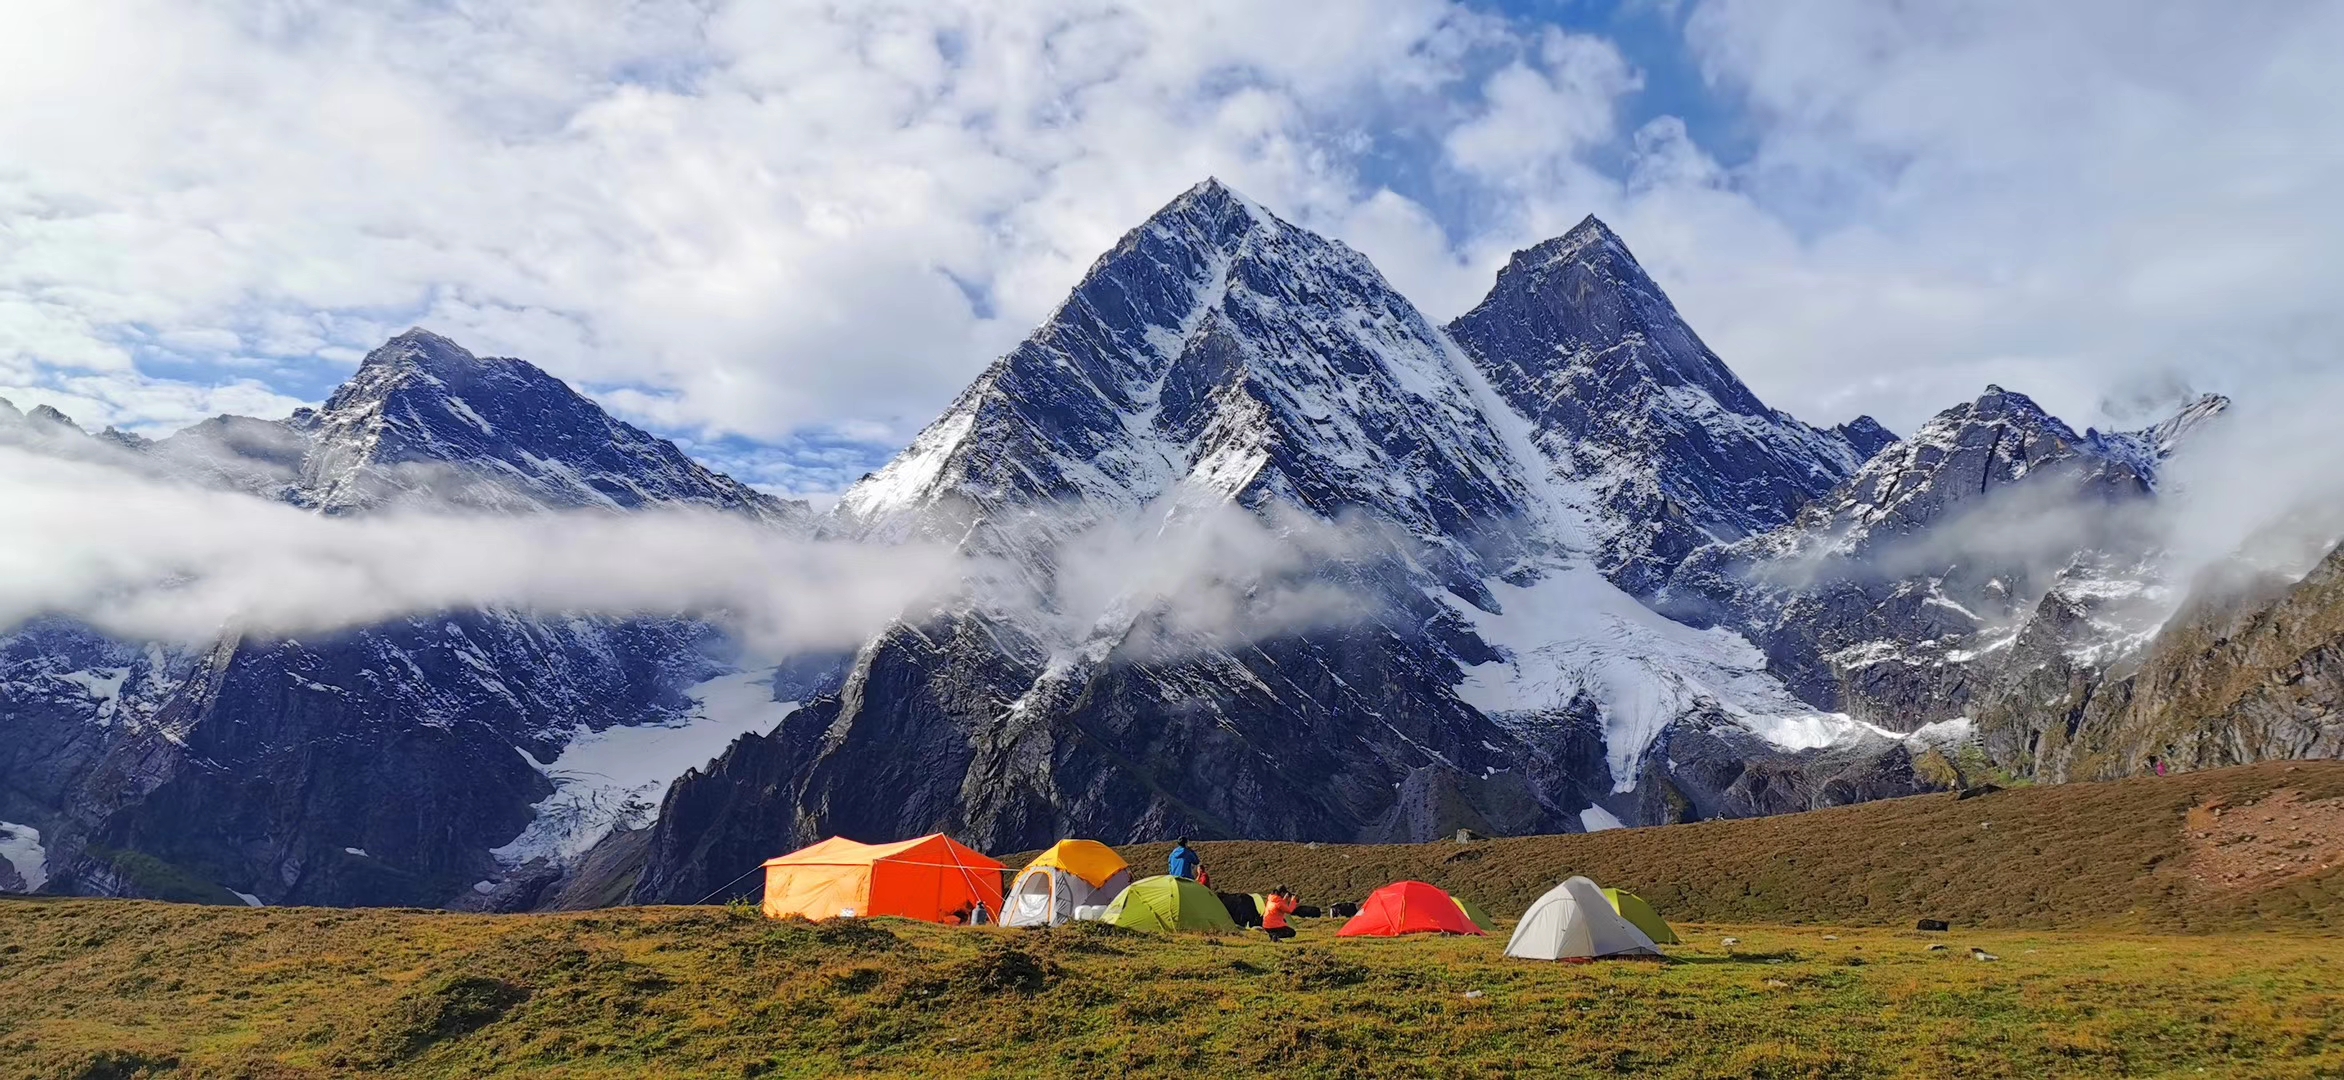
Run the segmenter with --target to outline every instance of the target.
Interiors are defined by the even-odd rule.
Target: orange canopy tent
[[[842,916],[895,916],[945,923],[952,914],[966,917],[975,904],[983,904],[989,919],[997,919],[1002,909],[1002,875],[1006,866],[939,833],[894,843],[873,845],[835,837],[763,863],[766,874],[763,913],[774,918],[798,916],[817,921]]]
[[[1483,931],[1468,918],[1454,899],[1443,890],[1423,882],[1402,881],[1377,890],[1361,903],[1359,912],[1338,931],[1338,937],[1391,936],[1419,933],[1438,933],[1483,935]]]

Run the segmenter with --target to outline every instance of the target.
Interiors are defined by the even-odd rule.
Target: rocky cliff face
[[[2022,395],[1991,386],[1979,399],[1937,415],[1910,439],[1891,446],[1786,526],[1740,542],[1706,548],[1685,561],[1658,602],[1661,609],[1691,621],[1733,626],[1763,644],[1772,669],[1805,701],[1896,731],[1970,715],[1986,671],[1997,669],[2006,650],[2055,635],[2061,650],[2082,644],[2054,631],[2089,627],[2088,612],[2105,610],[2148,586],[2138,576],[2156,539],[2144,529],[2158,465],[2186,428],[2180,423],[2118,436],[2080,435]],[[2184,411],[2194,422],[2225,404],[2214,398]]]
[[[1678,563],[1702,545],[1733,541],[1781,526],[1895,439],[1870,417],[1821,431],[1762,404],[1698,338],[1616,235],[1591,216],[1567,234],[1514,255],[1483,302],[1447,327],[1510,405],[1533,423],[1539,447],[1557,472],[1588,492],[1599,508],[1599,567],[1623,588],[1640,596],[1657,591]]]
[[[1119,839],[1190,834],[1333,840],[1424,839],[1465,827],[1500,833],[1812,806],[1840,797],[1915,790],[1903,742],[1806,708],[1762,672],[1763,657],[1728,631],[1702,632],[1656,616],[1596,570],[1650,564],[1651,549],[1620,546],[1665,499],[1690,499],[1703,528],[1739,533],[1778,517],[1723,514],[1764,493],[1782,516],[1853,468],[1874,427],[1825,434],[1763,409],[1685,332],[1652,349],[1640,342],[1674,313],[1620,247],[1578,334],[1583,372],[1614,396],[1578,406],[1637,418],[1600,476],[1543,450],[1574,445],[1571,423],[1619,433],[1596,416],[1536,426],[1507,403],[1503,382],[1423,318],[1355,252],[1286,223],[1215,182],[1179,198],[1102,258],[1049,322],[980,378],[906,453],[843,497],[834,529],[868,537],[936,535],[1014,563],[1022,580],[1054,582],[1086,529],[1135,516],[1145,537],[1192,536],[1232,509],[1306,547],[1314,533],[1294,522],[1343,522],[1344,543],[1284,572],[1342,591],[1343,617],[1287,631],[1232,635],[1185,626],[1171,597],[1134,590],[1066,622],[982,601],[899,625],[860,651],[843,688],[671,788],[636,898],[698,900],[763,855],[824,835],[897,836],[943,828],[983,847],[1034,847],[1071,833]],[[1517,268],[1482,309],[1485,354],[1538,366],[1497,329],[1560,342],[1549,301],[1575,287]],[[1862,769],[1819,751],[1862,745],[1873,776],[1835,788],[1810,772]],[[1256,600],[1292,583],[1272,574],[1195,584]],[[1637,794],[1659,778],[1695,793],[1670,805]],[[1755,760],[1787,777],[1760,793],[1745,778]],[[1731,454],[1741,474],[1692,479]],[[1526,395],[1544,372],[1519,370],[1512,381]],[[1692,444],[1719,456],[1686,462],[1672,455]]]
[[[512,874],[534,852],[499,851],[533,824],[564,776],[553,764],[583,734],[639,724],[685,724],[702,711],[692,689],[728,671],[719,635],[701,624],[660,620],[540,619],[502,612],[463,612],[305,640],[264,640],[229,630],[208,650],[112,642],[77,625],[35,624],[0,639],[0,718],[12,736],[0,752],[0,818],[40,830],[49,891],[250,898],[250,902],[436,905]],[[426,500],[488,513],[694,505],[747,515],[783,528],[804,528],[811,514],[706,470],[669,444],[616,421],[551,377],[519,361],[477,358],[437,335],[411,330],[376,350],[325,407],[281,423],[223,416],[160,441],[84,435],[63,418],[24,418],[39,449],[346,514]],[[642,822],[613,807],[595,829]]]
[[[630,509],[654,505],[694,505],[785,521],[805,521],[808,508],[776,499],[703,467],[670,443],[617,420],[558,380],[520,359],[476,357],[443,336],[412,329],[370,353],[355,374],[319,410],[298,412],[287,426],[309,436],[290,499],[338,513],[416,497],[434,505],[526,512],[550,508],[592,507]]]
[[[2013,708],[1998,729],[2011,744],[2004,751],[2048,780],[2089,780],[2141,774],[2154,756],[2177,768],[2204,768],[2252,762],[2344,757],[2344,548],[2338,548],[2300,580],[2232,576],[2201,582],[2196,594],[2138,654],[2122,657],[2102,681],[2056,701],[2063,707],[2028,711]]]

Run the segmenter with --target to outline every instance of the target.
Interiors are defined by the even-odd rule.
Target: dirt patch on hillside
[[[2189,810],[2183,827],[2190,853],[2188,864],[2192,881],[2216,891],[2259,890],[2344,865],[2344,799],[2311,799],[2298,789],[2282,788],[2259,800],[2236,806],[2219,796]]]

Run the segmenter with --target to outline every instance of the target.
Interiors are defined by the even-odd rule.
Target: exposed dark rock
[[[1624,588],[1641,596],[1655,592],[1684,557],[1712,542],[1731,541],[1783,525],[1810,501],[1835,487],[1895,438],[1869,417],[1823,432],[1762,404],[1698,338],[1612,230],[1591,216],[1563,236],[1514,254],[1484,302],[1447,326],[1450,334],[1475,360],[1504,399],[1534,424],[1538,441],[1564,476],[1596,487],[1613,529],[1604,539],[1603,570]]]

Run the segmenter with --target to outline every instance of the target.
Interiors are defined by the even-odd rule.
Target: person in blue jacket
[[[1177,842],[1169,857],[1169,873],[1173,876],[1195,880],[1201,867],[1201,860],[1195,851],[1190,847],[1188,838],[1182,837]]]

